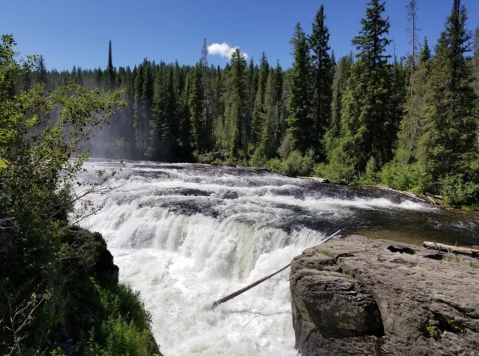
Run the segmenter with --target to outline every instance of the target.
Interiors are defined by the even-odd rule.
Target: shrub
[[[394,189],[406,191],[422,192],[424,190],[422,180],[423,172],[418,164],[405,164],[397,162],[392,162],[384,166],[380,174],[381,181],[386,185]]]
[[[455,175],[450,175],[441,181],[442,190],[442,194],[444,198],[447,203],[453,206],[461,206],[466,205],[468,206],[479,207],[479,184],[472,181],[465,181],[462,174]]]
[[[379,179],[377,171],[377,167],[375,158],[371,156],[367,163],[365,173],[362,174],[360,178],[359,183],[363,185],[374,185],[378,183]]]
[[[341,183],[350,184],[355,182],[358,178],[358,176],[353,163],[351,157],[347,156],[340,148],[335,148],[331,153],[329,159],[329,164],[322,166],[317,166],[315,170],[320,170],[322,177],[329,179],[333,183]]]
[[[274,158],[275,159],[270,159],[269,161],[265,163],[265,168],[269,170],[274,171],[280,172],[282,163],[280,159]]]

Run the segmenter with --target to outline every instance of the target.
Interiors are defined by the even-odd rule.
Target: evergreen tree
[[[246,117],[245,113],[247,99],[246,84],[246,61],[244,56],[239,49],[236,49],[231,58],[231,66],[228,72],[228,77],[226,81],[225,102],[225,125],[229,132],[228,146],[232,157],[239,157],[247,154],[247,144],[245,131],[246,127]]]
[[[97,88],[101,88],[102,86],[103,73],[100,67],[96,70],[95,71],[95,87]]]
[[[203,114],[202,120],[204,123],[205,128],[204,133],[205,137],[204,138],[205,148],[210,149],[212,148],[213,132],[214,132],[212,111],[210,105],[211,100],[210,95],[210,83],[208,61],[208,49],[206,39],[204,39],[202,50],[201,54],[202,54],[200,62],[202,74],[201,72],[203,96],[202,94],[204,103],[203,104]]]
[[[393,64],[391,68],[391,82],[389,106],[389,111],[391,119],[392,129],[393,127],[394,132],[398,132],[402,120],[404,115],[404,105],[406,101],[407,89],[407,84],[408,68],[402,60],[398,62],[395,57]]]
[[[353,55],[352,52],[350,54],[341,58],[334,72],[333,86],[332,109],[331,119],[329,128],[326,134],[326,148],[328,153],[332,151],[337,146],[341,131],[342,98],[346,90],[351,67],[353,63]]]
[[[258,75],[257,88],[255,97],[254,102],[254,106],[252,118],[251,131],[251,142],[255,148],[260,139],[263,131],[263,127],[265,122],[266,111],[265,100],[265,95],[268,77],[269,75],[270,69],[265,52],[263,52],[261,57]]]
[[[469,49],[470,33],[465,29],[466,11],[460,0],[454,0],[452,11],[446,22],[446,27],[438,40],[428,86],[428,94],[426,98],[428,110],[424,119],[424,133],[419,143],[419,160],[426,173],[425,180],[426,190],[439,191],[441,184],[443,190],[452,181],[456,189],[461,189],[464,182],[473,182],[477,178],[477,141],[478,127],[477,120],[478,108],[477,98],[471,85],[473,78],[471,68],[465,57]],[[476,187],[476,199],[479,199],[479,187]]]
[[[107,84],[109,89],[113,89],[115,85],[115,81],[116,73],[114,66],[113,68],[112,51],[112,44],[110,39],[109,44],[108,62],[107,69]]]
[[[37,83],[41,83],[46,85],[48,84],[47,73],[46,64],[43,56],[40,56],[37,62],[36,67],[36,81]]]
[[[402,164],[410,164],[417,161],[417,149],[418,141],[423,134],[422,124],[425,116],[426,105],[425,102],[425,96],[428,89],[427,83],[430,73],[431,61],[431,52],[428,45],[427,39],[425,38],[423,48],[419,55],[419,59],[416,70],[414,71],[409,80],[407,101],[405,105],[405,115],[401,123],[401,127],[398,136],[399,142],[395,157],[395,161]]]
[[[246,71],[246,87],[245,120],[245,126],[243,135],[245,140],[250,146],[247,147],[247,156],[255,145],[251,143],[253,143],[253,131],[254,117],[253,119],[256,94],[258,89],[258,85],[259,73],[258,66],[254,64],[254,60],[255,59],[251,58],[248,67]]]
[[[368,162],[371,158],[376,162],[376,166],[380,167],[391,159],[394,140],[396,136],[396,128],[392,120],[390,110],[391,83],[390,72],[387,62],[388,56],[384,54],[386,47],[390,42],[386,37],[390,26],[388,19],[384,19],[381,15],[385,10],[385,3],[378,0],[370,0],[366,13],[366,18],[361,20],[362,28],[359,35],[354,38],[352,42],[360,52],[356,56],[359,60],[352,66],[346,92],[342,100],[342,132],[341,149],[344,154],[340,160],[344,161],[344,157],[349,157],[356,173],[364,172]]]
[[[290,137],[290,144],[289,151],[298,150],[303,153],[313,146],[314,123],[309,115],[310,104],[311,104],[309,89],[309,85],[311,76],[310,69],[310,64],[309,49],[305,33],[298,22],[295,28],[295,32],[291,41],[293,48],[294,61],[290,74],[290,92],[288,104],[288,116],[287,120],[288,128],[287,133]]]
[[[472,48],[473,53],[472,62],[474,77],[473,86],[478,96],[479,94],[479,27],[476,27],[474,34]]]
[[[408,12],[407,13],[407,19],[409,23],[410,27],[408,29],[410,36],[410,44],[411,48],[409,66],[411,74],[413,73],[416,67],[417,63],[417,58],[419,45],[418,36],[417,15],[418,10],[416,0],[410,0],[406,7]]]
[[[150,63],[145,59],[142,64],[138,66],[138,73],[135,79],[134,85],[135,89],[134,104],[134,121],[135,139],[137,144],[138,152],[141,158],[147,157],[146,156],[149,145],[150,130],[151,108],[153,93],[153,85],[152,72]]]
[[[309,37],[309,45],[312,51],[312,59],[313,63],[312,76],[312,92],[313,94],[311,106],[311,113],[314,123],[314,131],[313,143],[318,154],[323,158],[326,156],[324,140],[324,136],[330,124],[331,118],[332,91],[333,77],[334,74],[333,69],[334,63],[329,54],[330,49],[329,42],[329,30],[325,24],[324,6],[322,4],[315,17],[315,21],[312,26],[312,33]]]
[[[188,104],[190,112],[190,144],[193,152],[202,153],[205,147],[204,142],[205,131],[204,119],[203,115],[205,110],[205,103],[203,85],[203,71],[201,65],[196,65],[190,78],[189,99]]]
[[[29,65],[26,63],[24,63],[23,66],[23,85],[22,89],[26,91],[27,90],[29,90],[32,86],[32,80],[31,71]]]

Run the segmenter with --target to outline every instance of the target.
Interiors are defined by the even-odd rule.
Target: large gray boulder
[[[406,245],[398,246],[393,242],[373,240],[360,236],[354,235],[343,239],[333,240],[307,250],[293,260],[291,266],[291,285],[293,322],[296,335],[296,347],[302,356],[333,355],[479,355],[479,259],[432,252],[417,246]]]

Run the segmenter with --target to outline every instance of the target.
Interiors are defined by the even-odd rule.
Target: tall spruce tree
[[[479,94],[479,27],[476,27],[473,38],[473,42],[472,47],[473,54],[472,61],[474,77],[473,86],[478,96]]]
[[[337,146],[340,136],[341,128],[342,99],[347,87],[347,82],[350,74],[350,70],[353,63],[353,52],[341,58],[334,72],[333,86],[332,109],[331,118],[328,130],[326,134],[326,148],[328,153],[332,151]]]
[[[189,97],[188,105],[190,112],[190,143],[192,151],[197,153],[201,153],[205,147],[204,141],[206,132],[205,127],[204,115],[205,109],[205,102],[203,86],[203,73],[202,64],[195,66],[190,78]]]
[[[108,60],[107,71],[107,85],[109,89],[113,89],[115,87],[116,75],[116,71],[114,67],[113,68],[112,49],[112,44],[110,39],[109,44]]]
[[[153,93],[153,75],[151,65],[151,63],[145,59],[138,67],[138,73],[135,79],[134,86],[135,86],[134,119],[134,123],[135,137],[140,158],[146,157],[149,145],[151,112],[151,108]]]
[[[210,80],[210,76],[208,64],[208,48],[206,39],[205,37],[203,44],[200,63],[202,72],[201,75],[202,79],[203,101],[203,116],[202,120],[204,123],[205,128],[204,133],[205,148],[211,150],[213,145],[213,134],[214,130],[213,123],[214,125],[213,114],[211,108]]]
[[[46,64],[43,56],[40,56],[36,64],[36,83],[41,83],[47,85],[48,83]]]
[[[313,65],[312,72],[312,91],[311,114],[314,124],[314,132],[313,143],[316,151],[323,160],[326,156],[324,136],[330,124],[331,118],[332,91],[333,77],[334,74],[333,69],[334,63],[329,53],[330,49],[329,42],[329,30],[325,23],[324,7],[322,4],[316,15],[315,20],[312,25],[312,33],[309,37],[309,46],[312,52],[312,61]]]
[[[229,148],[231,156],[237,158],[247,154],[246,119],[246,104],[247,100],[246,81],[246,62],[245,57],[238,48],[231,56],[231,66],[228,72],[228,77],[226,81],[227,88],[225,92],[225,120],[227,123],[226,127],[229,131]]]
[[[395,157],[396,162],[402,164],[411,164],[417,162],[417,152],[418,142],[423,134],[423,122],[426,110],[425,96],[428,89],[427,83],[429,78],[431,65],[431,52],[425,37],[423,47],[418,57],[417,67],[410,77],[407,90],[409,94],[405,105],[403,118],[398,136],[398,148]]]
[[[254,102],[254,106],[252,118],[251,131],[251,142],[255,147],[261,138],[266,117],[265,95],[267,82],[270,69],[269,63],[268,63],[265,52],[263,52],[260,61],[256,94]]]
[[[385,54],[386,47],[391,41],[386,37],[390,26],[388,18],[384,19],[381,14],[385,11],[385,1],[371,0],[366,11],[366,18],[361,20],[362,28],[359,35],[354,38],[352,42],[360,52],[356,55],[358,61],[352,65],[346,93],[343,97],[341,118],[342,122],[342,132],[341,149],[344,154],[337,157],[348,157],[356,173],[361,173],[365,171],[367,163],[371,160],[373,166],[380,167],[391,159],[393,146],[396,136],[396,128],[392,121],[390,110],[391,82],[391,73],[387,61],[389,56]]]
[[[314,146],[314,123],[309,114],[311,102],[311,98],[309,89],[311,76],[309,49],[306,36],[300,24],[301,23],[297,23],[291,43],[293,47],[294,62],[290,74],[290,91],[288,103],[288,113],[287,122],[288,126],[287,133],[290,139],[290,144],[289,151],[298,150],[304,154],[310,148]]]
[[[478,149],[477,142],[478,126],[477,121],[478,109],[477,96],[474,92],[471,84],[473,79],[472,70],[464,55],[470,50],[469,42],[472,35],[465,29],[466,11],[460,0],[454,0],[452,11],[446,22],[445,29],[441,34],[436,49],[428,84],[428,94],[426,98],[428,108],[424,120],[424,133],[419,143],[419,160],[426,173],[425,180],[425,189],[437,192],[451,184],[460,190],[462,185],[478,179],[477,157]],[[479,200],[479,190],[475,193]]]

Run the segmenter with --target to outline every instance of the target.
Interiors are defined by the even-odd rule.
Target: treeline
[[[283,70],[278,62],[271,66],[264,52],[257,64],[252,60],[248,63],[239,49],[234,52],[229,63],[223,68],[208,65],[206,40],[199,61],[194,67],[146,60],[133,68],[113,68],[111,42],[107,69],[85,70],[78,68],[63,72],[37,70],[50,89],[73,80],[92,88],[122,89],[128,107],[119,112],[108,127],[99,132],[89,147],[93,155],[152,160],[213,162],[218,156],[212,152],[224,152],[223,157],[229,157],[226,163],[270,168],[290,174],[314,174],[323,176],[335,182],[376,184],[381,182],[398,189],[444,195],[448,203],[473,205],[479,203],[478,116],[479,69],[479,28],[472,34],[466,27],[466,10],[459,0],[454,0],[451,13],[433,52],[426,39],[418,41],[417,3],[411,0],[407,7],[410,26],[411,49],[407,57],[390,56],[389,21],[384,17],[385,1],[370,0],[360,33],[351,40],[356,52],[337,59],[329,45],[329,30],[326,24],[325,8],[321,6],[313,21],[310,33],[306,33],[298,22],[291,39],[294,61],[291,68]],[[18,87],[30,85],[28,80],[20,77]]]

